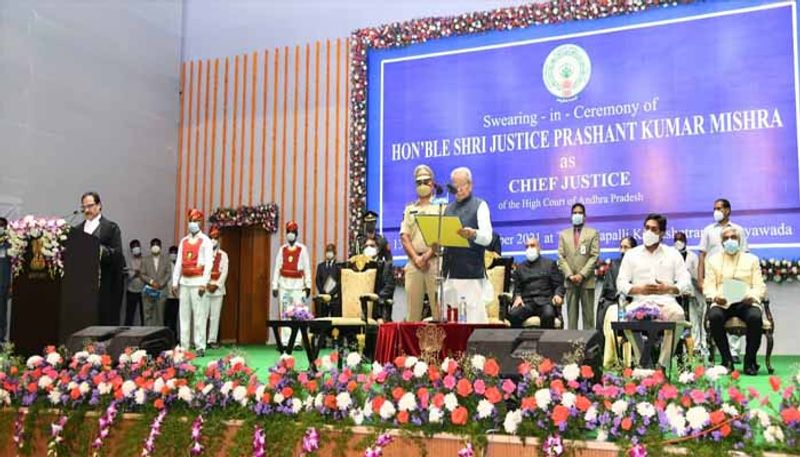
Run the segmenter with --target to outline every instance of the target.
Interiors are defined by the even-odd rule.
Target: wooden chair
[[[771,358],[774,346],[774,333],[775,325],[773,316],[770,309],[770,303],[769,299],[765,299],[762,303],[762,309],[763,313],[762,322],[762,329],[767,341],[766,356],[765,360],[768,373],[773,375],[774,371],[771,362]],[[727,334],[742,336],[746,336],[746,323],[737,317],[731,317],[725,321],[725,330]],[[708,319],[708,312],[712,304],[712,300],[706,299],[706,316],[704,321],[704,325],[706,332],[707,344],[709,351],[709,361],[714,364],[715,354],[715,345],[710,330],[710,323]]]

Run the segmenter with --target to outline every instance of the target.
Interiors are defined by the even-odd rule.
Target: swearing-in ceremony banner
[[[380,211],[382,230],[390,240],[395,254],[403,257],[398,232],[404,207],[415,199],[412,169],[423,162],[433,168],[439,183],[447,183],[451,169],[464,165],[473,171],[474,194],[487,201],[505,253],[521,253],[526,236],[538,236],[546,252],[556,249],[558,231],[569,226],[570,205],[581,201],[586,207],[588,224],[601,230],[602,249],[616,249],[621,238],[630,234],[640,239],[644,216],[652,211],[668,215],[670,232],[682,229],[696,245],[703,227],[712,222],[713,201],[721,196],[732,201],[734,221],[745,227],[752,249],[790,249],[800,247],[800,169],[798,165],[798,96],[796,8],[795,2],[727,2],[727,6],[752,5],[732,9],[716,3],[645,14],[641,18],[607,19],[580,26],[533,27],[522,31],[446,39],[398,50],[369,53],[368,208]]]

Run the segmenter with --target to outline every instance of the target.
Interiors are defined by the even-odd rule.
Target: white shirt
[[[487,203],[484,200],[479,206],[477,210],[477,218],[478,222],[477,233],[474,242],[484,247],[490,245],[492,238],[492,227],[489,208]]]
[[[217,253],[221,254],[220,255],[220,263],[219,267],[220,277],[216,280],[211,279],[210,284],[218,285],[218,289],[214,293],[208,292],[209,295],[214,296],[220,296],[225,295],[226,291],[225,286],[228,274],[229,259],[227,253],[220,249],[214,251],[214,259]],[[213,268],[213,259],[212,261],[212,270]]]
[[[99,225],[102,214],[98,214],[94,219],[86,219],[84,226],[84,232],[91,235],[96,231]]]
[[[174,288],[179,285],[192,286],[206,286],[210,280],[210,276],[213,265],[213,249],[211,240],[203,232],[198,232],[197,235],[188,235],[181,240],[178,244],[178,255],[177,260],[174,265],[172,283]],[[182,276],[182,260],[183,256],[182,249],[184,241],[189,239],[193,240],[199,238],[201,245],[199,251],[197,265],[203,267],[203,275],[196,277],[186,277]]]
[[[698,281],[698,274],[699,258],[697,254],[687,249],[686,252],[686,256],[684,260],[684,263],[688,272],[689,272],[690,276],[693,281]]]
[[[275,290],[281,286],[281,288],[294,290],[311,288],[311,271],[308,250],[303,244],[295,242],[294,246],[299,248],[298,269],[303,272],[303,278],[288,278],[280,276],[280,270],[282,266],[284,248],[291,247],[288,243],[281,246],[276,257],[275,266],[273,272],[272,289]]]
[[[617,288],[621,293],[630,296],[631,287],[638,286],[656,284],[656,281],[678,288],[680,294],[689,293],[691,289],[691,277],[680,253],[675,249],[662,243],[651,253],[645,246],[640,245],[628,251],[623,258],[617,280]],[[652,300],[661,305],[677,304],[674,296],[670,294],[662,295],[638,295],[632,296],[634,303],[647,299]]]
[[[154,264],[154,270],[157,271],[159,266],[160,256],[154,255],[152,257]]]
[[[702,232],[699,246],[699,250],[706,253],[706,259],[719,252],[723,252],[722,243],[722,232],[724,228],[731,227],[738,231],[739,237],[740,249],[743,253],[748,251],[746,234],[743,228],[737,224],[730,222],[725,225],[715,222],[705,227]]]

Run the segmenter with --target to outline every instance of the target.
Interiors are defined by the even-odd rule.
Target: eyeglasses
[[[91,203],[93,204],[81,205],[80,208],[83,212],[84,211],[86,210],[94,207],[98,205],[95,203]]]
[[[415,181],[416,183],[416,185],[428,185],[432,182],[431,179],[419,179]]]

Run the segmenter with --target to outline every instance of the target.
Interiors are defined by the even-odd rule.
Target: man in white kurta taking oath
[[[307,247],[297,241],[298,233],[298,224],[294,221],[289,221],[286,225],[286,243],[282,245],[277,254],[273,271],[272,294],[274,298],[279,298],[279,312],[281,317],[289,306],[307,306],[305,300],[310,295],[311,285],[311,272],[309,256]],[[281,328],[281,341],[284,345],[288,344],[291,328]]]

